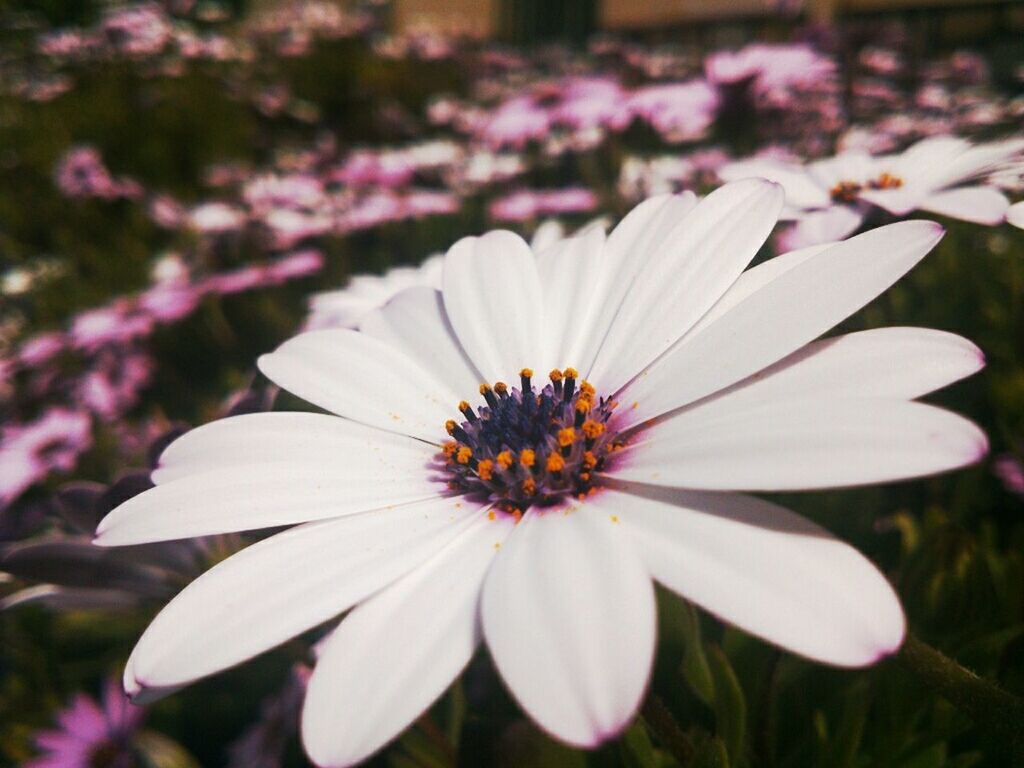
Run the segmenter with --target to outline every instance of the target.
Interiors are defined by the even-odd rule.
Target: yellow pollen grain
[[[494,463],[491,459],[486,459],[479,462],[477,472],[480,478],[485,481],[491,480],[493,471]]]
[[[561,455],[557,453],[553,453],[548,456],[546,463],[546,468],[548,472],[557,473],[564,469],[565,465],[565,462]]]
[[[558,442],[561,447],[567,447],[572,445],[576,438],[575,428],[570,427],[559,430],[557,437]]]
[[[524,493],[528,496],[533,496],[536,492],[536,484],[535,480],[531,477],[523,481],[522,485],[522,489]]]
[[[462,446],[457,451],[456,458],[457,462],[464,465],[469,463],[469,461],[473,454],[472,449],[466,446]]]
[[[487,515],[487,516],[490,521],[494,521],[496,518],[496,513],[494,510],[490,510]]]
[[[586,451],[583,455],[583,464],[585,468],[589,469],[593,469],[596,465],[598,460],[595,454],[591,451]]]
[[[582,426],[583,434],[589,439],[595,439],[605,432],[605,424],[592,420],[586,420]]]
[[[610,519],[612,523],[617,524],[620,522],[619,517],[616,515],[612,515],[611,514]]]
[[[535,453],[532,449],[527,448],[522,451],[520,455],[519,461],[522,466],[529,468],[534,466],[536,458]]]
[[[511,452],[507,450],[499,452],[496,458],[498,465],[504,469],[507,469],[513,465],[513,456]]]

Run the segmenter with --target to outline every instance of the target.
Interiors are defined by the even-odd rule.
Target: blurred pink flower
[[[102,705],[83,693],[74,694],[68,706],[57,715],[57,728],[38,732],[34,738],[36,746],[44,754],[23,764],[23,768],[94,768],[101,765],[105,768],[133,768],[138,762],[132,747],[132,741],[144,718],[144,710],[131,704],[123,692],[118,681],[111,679],[104,684]]]
[[[558,190],[523,190],[495,200],[490,205],[490,214],[495,220],[510,221],[522,221],[539,216],[591,212],[598,206],[598,198],[592,190],[582,187],[572,187]]]
[[[98,150],[90,146],[80,146],[71,149],[59,160],[55,174],[58,187],[64,195],[74,198],[98,198],[110,200],[122,197],[131,198],[140,196],[143,190],[137,182],[125,177],[115,179],[106,167]]]
[[[69,471],[74,468],[79,455],[89,448],[92,443],[90,418],[84,413],[72,411],[64,408],[52,408],[35,421],[24,424],[5,424],[0,430],[0,506],[7,504],[35,483],[42,480],[53,471]]]

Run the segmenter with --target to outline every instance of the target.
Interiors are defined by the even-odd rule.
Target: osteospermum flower
[[[227,668],[353,609],[323,642],[305,701],[301,735],[312,759],[325,767],[356,764],[396,736],[448,687],[484,640],[511,694],[540,726],[568,744],[591,747],[618,734],[631,721],[647,686],[656,642],[654,580],[755,635],[811,659],[848,668],[869,664],[899,648],[905,621],[893,588],[868,560],[815,524],[746,493],[851,486],[926,475],[972,463],[986,451],[986,438],[970,421],[915,399],[981,367],[979,350],[963,338],[928,329],[884,328],[813,341],[895,282],[939,241],[942,227],[922,221],[896,223],[840,243],[786,254],[744,271],[771,232],[783,203],[777,185],[749,179],[722,187],[700,202],[691,194],[653,198],[634,209],[608,237],[595,226],[536,255],[522,239],[504,230],[460,240],[446,254],[440,290],[412,287],[361,320],[360,329],[313,330],[260,359],[261,370],[278,385],[331,413],[267,413],[222,420],[192,431],[167,448],[153,477],[158,486],[114,510],[97,528],[100,545],[132,544],[236,530],[293,525],[216,565],[172,600],[147,628],[126,665],[125,687],[136,696],[152,696]]]
[[[139,762],[134,740],[142,723],[144,711],[131,705],[117,685],[116,679],[105,683],[101,704],[83,693],[76,694],[66,708],[58,714],[56,729],[40,731],[35,735],[34,740],[42,755],[23,764],[23,768],[92,768],[97,765],[112,768],[130,768]]]
[[[1024,152],[1024,140],[1014,139],[975,145],[966,140],[948,135],[923,139],[900,154],[874,156],[862,151],[850,151],[805,165],[781,162],[770,158],[753,158],[728,164],[718,171],[725,181],[760,176],[781,184],[786,192],[786,216],[798,222],[785,240],[792,247],[800,247],[845,237],[858,229],[873,205],[901,218],[918,209],[980,224],[995,225],[1004,221],[1010,204],[1005,195],[996,187],[984,182],[984,177],[1012,162]]]

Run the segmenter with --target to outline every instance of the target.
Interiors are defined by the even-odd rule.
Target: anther
[[[562,428],[558,433],[557,438],[559,445],[563,448],[569,447],[575,442],[576,436],[575,429],[571,427]]]
[[[592,420],[586,420],[582,426],[583,434],[590,440],[594,440],[602,434],[605,430],[605,424]]]
[[[546,468],[548,472],[553,473],[561,472],[565,467],[565,462],[561,455],[557,453],[551,453],[548,457],[546,463]]]
[[[575,390],[575,385],[578,374],[576,370],[570,367],[565,369],[564,374],[565,380],[563,394],[563,400],[567,401],[571,400]]]
[[[482,480],[487,481],[492,480],[494,463],[491,459],[485,459],[478,462],[477,471],[478,475]]]
[[[534,450],[527,448],[522,450],[519,458],[519,462],[523,467],[530,468],[534,466],[536,458]]]
[[[508,385],[500,381],[495,383],[494,387],[494,391],[503,399],[508,396]]]
[[[524,403],[527,400],[526,395],[532,392],[531,381],[533,374],[532,368],[523,368],[520,372],[520,376],[521,390],[523,394]]]
[[[456,459],[458,463],[464,465],[469,464],[473,454],[472,449],[466,446],[461,446],[456,453]]]
[[[552,382],[555,396],[557,397],[561,397],[563,382],[563,373],[558,369],[554,369],[549,373],[549,377]]]
[[[494,395],[493,391],[490,386],[485,383],[480,385],[479,391],[487,403],[492,409],[496,409],[498,404],[497,398]]]
[[[458,407],[459,409],[471,424],[476,422],[478,418],[474,410],[467,401],[461,401]]]
[[[507,450],[503,450],[497,454],[496,461],[501,468],[507,470],[512,466],[514,460],[511,451]]]

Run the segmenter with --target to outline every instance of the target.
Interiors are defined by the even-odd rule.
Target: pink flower
[[[29,338],[21,346],[18,352],[17,358],[20,364],[26,367],[32,368],[44,365],[66,348],[66,339],[64,335],[58,332],[46,332]]]
[[[7,504],[32,485],[42,480],[53,471],[69,471],[75,466],[79,455],[92,446],[91,423],[86,413],[72,411],[62,408],[53,408],[35,421],[25,424],[8,424],[0,430],[0,506]]]
[[[122,197],[132,198],[142,195],[142,188],[136,181],[123,177],[115,180],[104,164],[98,149],[90,146],[81,146],[69,150],[59,161],[56,171],[56,180],[59,190],[68,197],[77,198],[98,198],[110,200]]]
[[[624,111],[616,123],[623,128],[632,118],[639,118],[649,123],[665,140],[673,143],[700,139],[705,135],[715,119],[719,105],[719,94],[706,80],[693,80],[680,83],[647,86],[636,90],[628,100]]]
[[[107,306],[81,313],[73,320],[69,335],[74,346],[89,351],[108,344],[122,344],[130,340],[148,335],[153,329],[152,319],[148,316],[133,313],[128,302],[122,299],[114,302]]]
[[[495,200],[490,204],[490,214],[494,219],[508,221],[522,221],[539,216],[589,212],[597,208],[598,198],[592,190],[580,186],[558,190],[523,190]]]
[[[57,715],[58,728],[38,732],[34,738],[37,748],[44,754],[23,764],[23,768],[91,768],[101,764],[110,768],[131,768],[138,763],[133,749],[132,741],[144,718],[144,710],[131,705],[115,679],[105,682],[102,705],[83,693],[74,694],[68,706]]]
[[[538,105],[532,97],[520,96],[506,101],[496,109],[482,127],[480,133],[480,138],[493,148],[512,147],[520,150],[531,141],[540,141],[548,135],[551,129],[551,117],[546,109]]]

